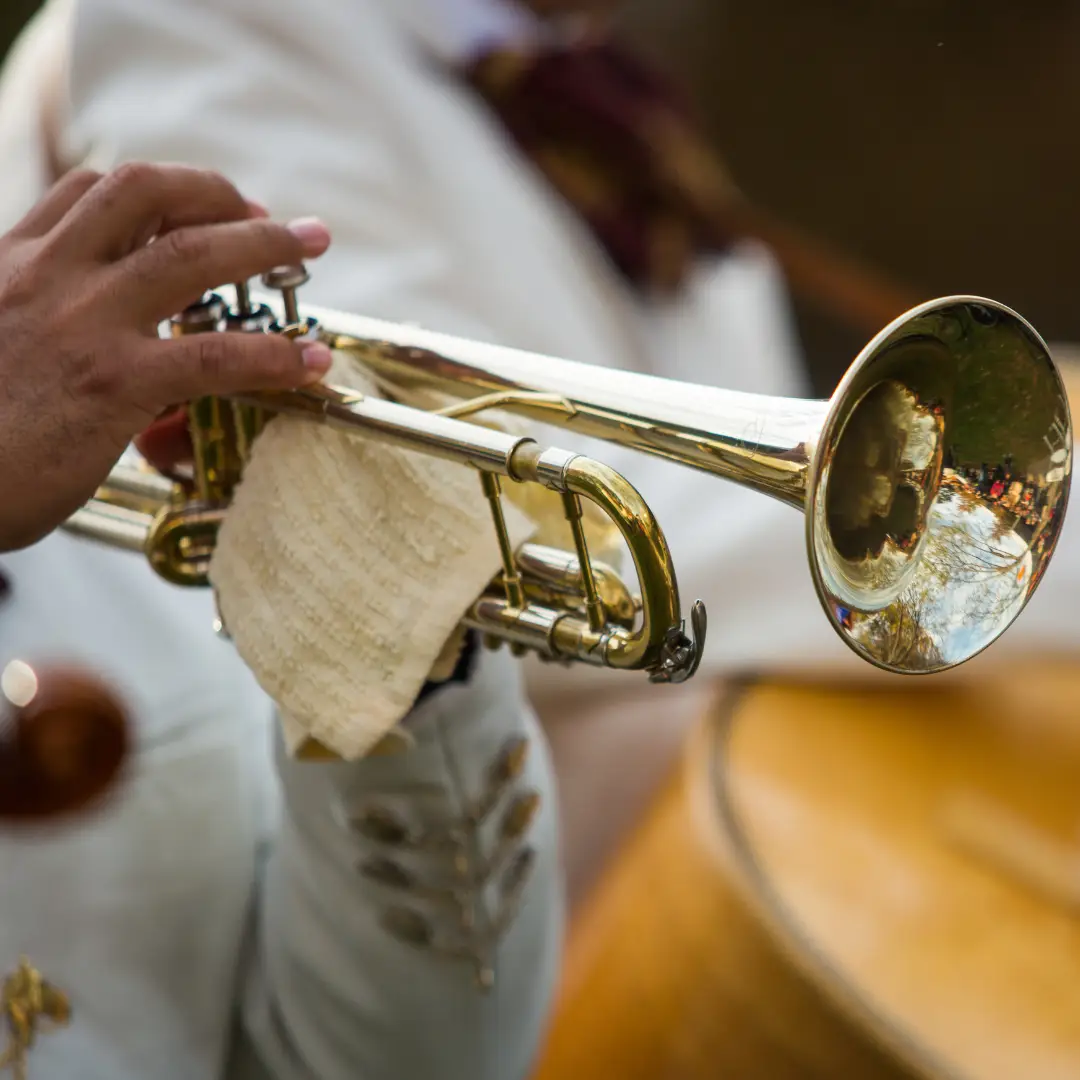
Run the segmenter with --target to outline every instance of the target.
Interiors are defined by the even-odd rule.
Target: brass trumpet
[[[232,306],[215,292],[173,320],[172,334],[226,330],[310,336],[352,354],[375,379],[386,399],[331,387],[195,401],[187,407],[196,460],[191,480],[173,481],[141,468],[118,466],[91,502],[68,521],[68,530],[145,553],[159,574],[175,584],[205,584],[217,532],[254,440],[273,414],[289,415],[454,461],[478,471],[500,542],[503,569],[462,620],[489,640],[546,657],[648,672],[654,682],[682,682],[698,668],[706,629],[704,604],[692,605],[689,633],[682,618],[676,575],[665,536],[646,503],[626,479],[598,461],[468,420],[494,409],[623,445],[722,477],[803,509],[811,574],[829,622],[854,651],[875,666],[899,673],[933,673],[959,664],[988,646],[1012,623],[1040,581],[1060,533],[1071,477],[1072,427],[1064,386],[1045,344],[1028,323],[1001,303],[957,295],[922,304],[889,324],[862,350],[828,402],[770,398],[585,365],[327,310],[299,311],[296,292],[308,279],[303,267],[285,267],[264,276],[260,295],[240,283]],[[560,494],[569,523],[570,551],[528,545],[511,551],[500,502],[502,482],[540,484]],[[619,530],[634,563],[640,595],[634,595],[610,568],[593,565],[582,525],[582,498],[594,502]],[[393,401],[395,391],[437,391],[456,403],[437,412]]]

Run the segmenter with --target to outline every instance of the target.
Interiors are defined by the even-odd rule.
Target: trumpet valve
[[[228,330],[244,332],[269,332],[274,328],[276,320],[272,310],[265,304],[256,304],[252,302],[249,285],[245,280],[233,284],[236,299],[235,306],[227,313],[224,327]]]
[[[311,279],[303,263],[276,267],[262,275],[261,281],[266,288],[281,292],[283,302],[286,326],[293,326],[300,323],[296,291]]]
[[[221,330],[224,326],[228,310],[227,306],[221,296],[216,293],[208,292],[199,300],[171,318],[169,323],[171,336],[175,337],[198,333],[213,332]]]

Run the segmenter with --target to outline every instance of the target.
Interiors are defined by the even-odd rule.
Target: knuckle
[[[73,349],[62,354],[60,366],[63,385],[72,398],[79,401],[89,398],[104,400],[115,400],[123,389],[119,371],[120,365],[110,362],[104,354],[90,350]]]
[[[233,220],[242,217],[246,211],[246,204],[235,185],[218,170],[190,167],[186,169],[185,186],[189,192],[189,200],[201,207],[208,220]]]
[[[192,229],[180,229],[166,234],[153,245],[159,248],[158,255],[170,263],[176,262],[188,266],[205,262],[211,253],[212,247],[208,237],[198,230]]]
[[[51,266],[51,243],[44,240],[27,246],[21,258],[5,266],[3,284],[0,290],[5,306],[14,310],[25,306],[42,297],[52,284],[55,289],[54,276]]]
[[[72,187],[77,189],[82,188],[89,189],[95,185],[103,179],[103,174],[96,170],[89,168],[80,167],[69,172],[66,176],[66,182]]]
[[[125,193],[153,185],[158,181],[162,174],[161,168],[147,162],[137,161],[132,161],[123,164],[115,168],[105,179],[108,186],[116,191]]]
[[[215,381],[228,373],[235,363],[236,357],[236,350],[224,334],[212,333],[198,341],[196,356],[198,370],[204,379]]]

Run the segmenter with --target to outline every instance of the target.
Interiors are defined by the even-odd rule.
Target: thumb
[[[235,394],[247,391],[292,389],[318,382],[331,367],[333,357],[330,348],[323,343],[292,339],[276,334],[255,334],[236,332],[212,332],[191,335],[155,343],[150,356],[138,369],[141,397],[157,408],[203,396]]]

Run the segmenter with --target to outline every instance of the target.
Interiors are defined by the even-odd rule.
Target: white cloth
[[[478,476],[458,465],[280,417],[260,435],[220,534],[210,570],[221,614],[239,653],[282,712],[287,743],[292,752],[310,738],[349,761],[370,751],[408,712],[441,654],[453,650],[462,614],[489,585],[501,566],[497,540]],[[375,387],[344,355],[338,355],[328,382],[370,394]],[[503,512],[514,548],[533,535],[532,524],[507,501]]]

